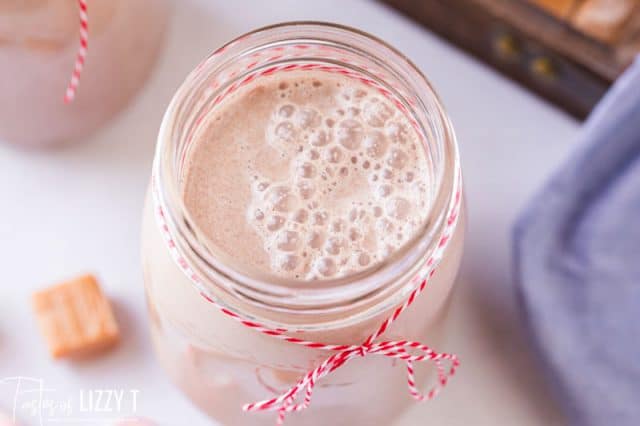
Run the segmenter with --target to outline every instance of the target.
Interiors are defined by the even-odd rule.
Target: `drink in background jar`
[[[123,107],[141,87],[149,75],[161,48],[168,19],[168,4],[166,0],[88,0],[89,50],[76,97],[72,102],[65,104],[63,99],[74,65],[79,44],[80,19],[78,0],[3,0],[0,4],[0,97],[0,140],[27,147],[46,147],[74,141],[94,131]]]

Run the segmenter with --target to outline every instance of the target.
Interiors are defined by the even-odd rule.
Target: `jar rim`
[[[298,21],[276,24],[257,29],[231,40],[211,55],[191,73],[177,91],[165,113],[159,132],[153,170],[156,203],[163,209],[166,226],[175,238],[178,248],[193,270],[206,279],[205,287],[215,286],[215,295],[229,298],[240,304],[268,312],[290,314],[298,327],[308,325],[312,314],[327,319],[326,315],[339,314],[342,321],[347,314],[353,319],[374,314],[398,303],[401,296],[415,284],[411,280],[431,251],[436,248],[438,239],[444,226],[460,179],[457,142],[453,128],[440,100],[427,79],[407,57],[382,40],[361,30],[337,24],[311,21]],[[413,108],[424,108],[424,117],[435,118],[441,140],[433,141],[424,137],[424,144],[440,143],[440,168],[435,185],[436,193],[431,211],[423,229],[404,245],[396,250],[384,261],[357,273],[338,278],[320,280],[318,285],[305,280],[288,279],[272,276],[252,276],[233,268],[211,255],[206,241],[188,212],[178,186],[180,179],[176,157],[186,157],[186,152],[178,155],[178,147],[186,132],[176,127],[180,114],[184,115],[186,103],[192,101],[201,81],[248,52],[253,52],[270,44],[304,40],[308,42],[326,42],[329,36],[349,38],[351,45],[345,46],[354,49],[353,44],[360,43],[359,49],[368,44],[371,50],[380,49],[379,54],[369,51],[363,52],[382,66],[397,67],[404,74],[402,82],[418,101]],[[328,322],[324,320],[320,323],[311,321],[314,327],[327,327]],[[344,44],[332,38],[331,42],[339,47]],[[259,315],[265,322],[269,323],[269,315]],[[272,37],[283,30],[286,37]],[[225,80],[226,88],[232,82]],[[214,90],[209,96],[217,96]]]

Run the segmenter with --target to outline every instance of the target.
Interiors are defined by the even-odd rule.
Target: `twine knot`
[[[410,396],[419,401],[432,400],[448,382],[448,378],[454,375],[457,368],[460,364],[458,357],[453,354],[435,352],[429,347],[419,342],[402,340],[371,343],[376,333],[361,345],[347,346],[337,346],[341,350],[336,350],[334,345],[316,345],[312,346],[317,349],[333,350],[335,352],[316,367],[308,372],[291,388],[277,397],[245,405],[242,410],[251,412],[262,411],[278,411],[277,425],[283,425],[286,414],[304,410],[310,405],[314,389],[318,381],[341,367],[354,358],[364,358],[370,355],[380,355],[386,358],[403,360],[406,364],[407,374],[407,382]],[[413,362],[431,362],[436,366],[437,378],[436,384],[427,393],[423,394],[417,389],[414,370]],[[295,401],[304,394],[301,402]]]

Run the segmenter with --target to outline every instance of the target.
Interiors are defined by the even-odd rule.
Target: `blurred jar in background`
[[[79,44],[79,6],[77,0],[0,0],[0,120],[0,140],[28,147],[47,147],[73,141],[94,131],[123,107],[141,87],[149,75],[162,45],[167,22],[169,5],[166,0],[88,0],[89,48],[75,99],[66,105],[63,101],[65,91],[72,73]]]

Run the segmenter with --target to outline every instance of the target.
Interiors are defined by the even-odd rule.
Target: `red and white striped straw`
[[[64,102],[69,103],[74,100],[79,83],[81,74],[84,67],[88,46],[88,23],[87,0],[78,0],[80,23],[80,44],[77,53],[73,71],[64,96]]]

